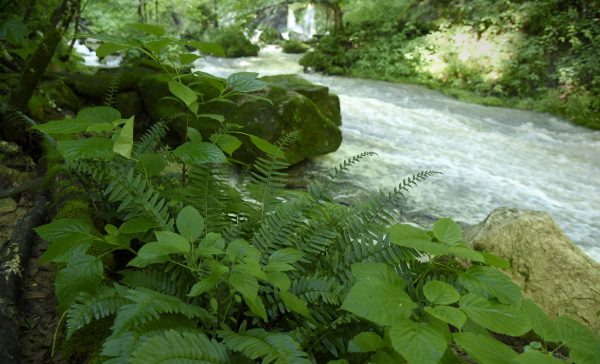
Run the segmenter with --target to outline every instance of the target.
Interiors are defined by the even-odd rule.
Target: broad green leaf
[[[154,40],[146,42],[144,45],[145,47],[155,54],[159,53],[169,46],[173,44],[173,41],[169,39],[157,39],[159,40]]]
[[[388,282],[394,284],[399,287],[403,288],[405,286],[405,282],[401,279],[397,272],[392,269],[388,264],[383,263],[365,262],[360,263],[354,263],[351,267],[352,275],[358,280],[372,279],[376,279]]]
[[[179,61],[182,65],[186,65],[192,63],[196,60],[203,57],[200,56],[192,53],[184,53],[179,55]]]
[[[503,334],[514,336],[519,336],[528,332],[531,328],[531,324],[529,318],[524,314],[520,308],[503,304],[496,303],[474,293],[469,293],[461,298],[460,303],[460,308],[465,312],[468,317],[476,323],[490,330]]]
[[[529,299],[523,299],[522,306],[524,311],[531,320],[533,330],[537,334],[544,340],[552,342],[559,342],[561,338],[559,336],[555,324],[548,316],[539,306]]]
[[[204,219],[200,214],[195,208],[190,206],[182,208],[177,216],[176,222],[177,228],[180,234],[190,242],[194,242],[195,240],[199,238],[204,230]]]
[[[99,287],[103,277],[103,265],[101,260],[93,256],[82,254],[72,256],[65,268],[59,271],[56,276],[55,290],[60,309],[64,311],[73,304],[76,296],[81,292],[86,292],[91,293]]]
[[[252,312],[253,313],[264,320],[264,321],[268,321],[268,319],[265,306],[260,296],[256,296],[253,298],[244,295],[243,298],[244,301],[248,306]]]
[[[57,219],[50,223],[34,229],[41,238],[51,243],[40,259],[41,263],[52,261],[62,255],[71,248],[76,245],[86,242],[93,241],[96,237],[91,234],[91,226],[82,220],[69,218]]]
[[[211,267],[211,271],[210,275],[206,278],[199,281],[193,285],[188,294],[189,297],[193,297],[198,296],[216,287],[216,286],[223,276],[230,272],[228,267],[218,263],[214,263]]]
[[[449,248],[440,243],[435,243],[431,241],[431,238],[427,232],[421,229],[405,224],[397,224],[389,227],[389,239],[391,243],[401,246],[411,248],[433,255],[444,255],[449,253]]]
[[[283,157],[284,155],[283,151],[278,147],[274,145],[266,140],[257,136],[249,134],[250,139],[253,144],[259,149],[265,153],[269,155]]]
[[[247,72],[239,72],[231,75],[226,79],[230,87],[235,91],[244,93],[257,91],[262,89],[266,87],[266,82],[257,79],[259,73]]]
[[[200,118],[200,117],[212,119],[218,121],[219,123],[223,123],[225,121],[225,117],[223,115],[217,114],[198,114],[197,117]]]
[[[565,364],[565,362],[554,357],[549,353],[543,353],[539,351],[529,351],[519,355],[516,359],[514,359],[513,363],[524,364]]]
[[[114,154],[112,149],[113,143],[109,138],[93,137],[77,140],[64,140],[58,141],[58,150],[64,159],[68,161],[83,159],[110,160]]]
[[[336,360],[331,360],[326,363],[328,364],[351,364],[345,359],[340,359]]]
[[[304,317],[309,318],[311,317],[305,302],[296,296],[289,292],[285,291],[281,291],[279,294],[281,299],[284,303],[286,307],[292,311],[297,313]]]
[[[410,320],[402,320],[390,328],[389,334],[393,348],[411,363],[428,364],[437,364],[444,354],[448,344],[445,333],[437,327],[425,322],[414,322]]]
[[[224,254],[225,243],[222,237],[219,233],[210,232],[206,234],[198,245],[196,253],[201,256],[206,256],[219,255]]]
[[[600,343],[591,331],[580,323],[569,317],[558,317],[555,321],[556,329],[559,337],[562,344],[565,345],[574,351],[580,353],[580,356],[584,357],[595,358],[596,362],[600,362]]]
[[[250,247],[249,243],[242,239],[235,239],[228,244],[226,251],[227,258],[232,262],[236,262],[243,258]]]
[[[227,134],[214,134],[209,138],[212,142],[217,144],[224,152],[231,156],[242,144],[240,140],[234,136]]]
[[[253,276],[246,273],[235,269],[232,272],[229,277],[229,283],[239,292],[244,296],[252,300],[257,296],[259,284],[257,279]]]
[[[423,287],[423,292],[425,296],[432,304],[437,305],[447,305],[456,302],[460,299],[460,295],[456,289],[451,285],[447,283],[440,281],[434,280],[426,283]]]
[[[462,231],[459,225],[450,218],[443,218],[438,220],[434,223],[432,231],[433,231],[435,237],[441,242],[445,244],[452,245],[460,242],[463,240]]]
[[[129,28],[137,30],[146,33],[158,36],[162,36],[165,34],[165,30],[162,26],[142,23],[133,23],[125,25]]]
[[[17,47],[23,46],[23,43],[29,32],[27,26],[19,19],[15,18],[11,18],[4,21],[3,22],[0,29],[0,39],[4,39],[11,45]]]
[[[202,143],[188,142],[182,145],[181,145],[173,152],[175,156],[182,160],[184,163],[191,164],[218,163],[224,163],[228,160],[221,150],[215,144],[203,142]]]
[[[384,349],[376,352],[369,360],[368,364],[407,364],[406,360],[398,353],[394,350],[390,349],[386,350]]]
[[[192,42],[187,42],[188,45],[206,54],[216,55],[217,56],[221,57],[225,57],[225,52],[222,46],[216,43],[203,42],[197,41],[190,41]]]
[[[467,332],[463,333],[456,333],[453,335],[454,341],[466,351],[469,355],[471,357],[480,363],[491,364],[514,364],[513,360],[517,358],[518,354],[506,345],[490,337]]]
[[[159,241],[147,243],[140,248],[137,256],[129,262],[129,266],[143,267],[158,262],[162,262],[168,260],[168,255],[173,254],[188,253],[190,250],[190,245],[188,241],[180,235],[167,231],[158,231],[154,233]]]
[[[380,336],[375,333],[371,332],[361,332],[349,341],[348,346],[348,351],[358,353],[373,352],[382,349],[385,345],[384,341]]]
[[[173,253],[186,253],[190,251],[190,245],[188,241],[182,236],[172,232],[168,231],[156,231],[155,234],[157,238],[158,242],[168,244],[173,251]]]
[[[190,142],[195,143],[199,143],[203,141],[202,135],[201,134],[196,128],[188,127],[187,130],[187,135]]]
[[[291,282],[288,276],[284,272],[276,271],[269,271],[265,268],[266,280],[281,291],[286,291],[291,287]]]
[[[389,326],[398,320],[408,318],[417,306],[403,290],[403,286],[389,282],[374,278],[370,278],[360,280],[352,287],[343,303],[341,308],[383,326]]]
[[[80,121],[84,121],[98,123],[111,123],[115,120],[121,119],[121,115],[119,111],[111,107],[107,106],[93,106],[95,107],[90,107],[80,110],[76,116],[76,120]]]
[[[459,309],[454,307],[446,306],[438,306],[434,307],[425,307],[424,311],[428,313],[434,317],[442,321],[453,325],[458,328],[462,328],[466,321],[466,315]]]
[[[304,254],[300,251],[294,248],[283,248],[275,251],[269,256],[268,262],[271,263],[275,262],[292,264],[298,261],[303,258]]]
[[[34,125],[32,128],[48,134],[64,134],[77,133],[89,131],[97,131],[97,126],[102,126],[104,131],[112,130],[115,127],[109,123],[98,123],[90,121],[82,121],[75,119],[66,119],[60,120],[50,121],[46,123]]]
[[[96,53],[97,57],[102,58],[114,53],[131,48],[131,44],[122,44],[106,42],[104,43],[103,43],[96,49]]]
[[[505,259],[499,257],[491,253],[485,252],[480,252],[480,253],[484,258],[486,264],[493,267],[503,269],[510,269],[511,267],[509,261]]]
[[[145,232],[157,226],[156,222],[153,219],[145,217],[134,217],[136,218],[129,219],[119,226],[119,232],[127,234],[132,233],[140,233]]]
[[[125,124],[120,131],[117,138],[113,146],[113,151],[116,153],[121,155],[126,158],[130,159],[133,146],[133,134],[134,118],[133,116],[127,120]]]
[[[481,253],[474,250],[473,249],[463,245],[453,245],[448,248],[449,253],[456,255],[456,256],[468,259],[472,261],[481,262],[485,262],[485,258]]]
[[[168,86],[171,93],[179,99],[184,102],[185,105],[189,107],[193,103],[197,100],[197,93],[193,90],[187,86],[175,81],[169,81]]]
[[[486,293],[490,295],[498,298],[500,302],[508,304],[520,305],[521,301],[521,288],[506,275],[497,269],[483,266],[474,266],[459,275],[458,282],[470,292],[482,295]]]

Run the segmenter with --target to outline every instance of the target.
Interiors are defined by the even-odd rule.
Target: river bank
[[[600,260],[600,251],[595,238],[600,232],[600,187],[596,178],[600,173],[600,132],[575,126],[562,119],[545,114],[519,110],[468,104],[421,86],[396,84],[380,81],[302,73],[296,55],[282,54],[277,48],[271,47],[262,50],[258,57],[235,59],[210,58],[197,64],[197,69],[223,76],[233,72],[252,71],[262,74],[297,73],[312,82],[325,85],[341,98],[343,145],[335,152],[306,163],[305,170],[308,179],[318,178],[345,159],[367,150],[377,152],[379,156],[352,169],[340,199],[364,196],[379,189],[390,189],[405,177],[424,169],[441,171],[445,174],[417,187],[407,194],[407,212],[439,216],[449,216],[468,224],[478,223],[491,211],[500,206],[547,211],[573,241],[596,260]]]

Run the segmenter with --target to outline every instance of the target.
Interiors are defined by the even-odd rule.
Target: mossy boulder
[[[116,75],[119,69],[101,69],[94,74],[67,74],[63,75],[67,84],[68,84],[79,94],[93,99],[102,101],[113,83],[115,77],[119,77],[118,87],[120,92],[135,90],[140,79],[144,75],[154,74],[158,71],[149,67],[137,66],[120,69],[120,75]]]
[[[199,114],[222,114],[227,122],[241,125],[244,132],[256,135],[272,142],[294,130],[300,131],[300,137],[287,153],[288,161],[293,164],[309,158],[335,151],[341,143],[339,100],[336,95],[330,95],[326,87],[314,85],[296,76],[275,76],[262,78],[269,86],[254,95],[270,100],[270,102],[248,95],[235,98],[236,105],[215,102],[201,105]],[[158,74],[143,77],[138,86],[146,112],[152,121],[156,121],[164,116],[183,111],[182,107],[163,99],[166,96],[170,96],[167,83],[169,79],[168,76]],[[189,118],[189,125],[198,129],[206,139],[222,126],[216,121],[209,118]],[[233,158],[245,161],[251,161],[263,154],[245,140],[243,146],[233,154]],[[195,83],[193,87],[203,94],[206,100],[217,95],[217,91],[209,83]],[[183,131],[183,122],[175,122],[171,125],[180,135]]]
[[[234,28],[225,28],[216,33],[211,37],[211,41],[220,44],[224,50],[227,58],[245,57],[252,56],[257,56],[260,49],[258,45],[251,43],[241,30]]]

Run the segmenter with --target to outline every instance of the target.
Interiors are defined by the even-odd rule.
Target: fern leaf
[[[112,77],[109,87],[106,92],[104,99],[104,105],[112,107],[116,107],[116,98],[118,94],[121,81],[122,73],[123,69],[119,67]]]
[[[161,314],[177,314],[182,315],[189,319],[200,319],[206,322],[214,322],[215,318],[204,309],[200,307],[188,304],[175,297],[159,293],[155,291],[143,288],[137,288],[128,290],[126,298],[134,303],[121,306],[117,314],[113,327],[113,332],[116,334],[131,330],[135,327],[145,323],[159,318]]]
[[[146,152],[154,151],[160,145],[160,141],[164,138],[168,130],[168,126],[165,122],[161,120],[150,127],[143,135],[140,140],[135,146],[135,155],[138,156]]]
[[[120,283],[132,288],[145,288],[156,291],[160,293],[169,295],[181,298],[185,298],[191,287],[193,282],[187,271],[177,267],[172,267],[167,271],[166,269],[162,270],[155,269],[127,270],[123,272],[123,278]]]
[[[268,364],[274,362],[281,364],[308,364],[312,362],[307,358],[308,354],[300,350],[299,344],[286,334],[269,332],[262,329],[253,329],[238,333],[228,330],[223,330],[219,331],[219,337],[221,337],[226,347],[234,351],[240,352],[245,356],[253,360],[262,358],[262,363]]]
[[[82,292],[76,299],[77,303],[73,304],[69,309],[67,313],[67,338],[71,336],[76,331],[95,320],[98,320],[109,316],[115,314],[120,307],[130,301],[121,297],[114,288],[104,286],[93,294]]]
[[[111,202],[120,202],[117,211],[125,213],[124,220],[135,217],[146,216],[155,220],[163,230],[169,230],[173,225],[173,219],[170,217],[166,201],[153,187],[149,186],[144,176],[137,172],[134,168],[130,168],[128,173],[124,176],[120,175],[114,175],[112,180],[106,189],[105,194]]]
[[[150,338],[144,341],[132,354],[130,364],[164,363],[199,364],[206,364],[210,363],[219,364],[226,364],[231,362],[227,351],[222,344],[220,344],[213,340],[209,340],[203,333],[182,333],[172,330],[170,330]]]

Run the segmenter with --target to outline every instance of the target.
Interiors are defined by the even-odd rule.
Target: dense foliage
[[[596,2],[546,0],[518,1],[413,1],[349,1],[345,9],[346,33],[336,33],[323,38],[314,52],[306,55],[302,62],[307,67],[333,74],[343,74],[387,80],[420,82],[441,88],[454,95],[467,95],[466,91],[488,103],[527,107],[562,115],[587,127],[600,128],[600,73],[598,60],[600,56],[600,5]]]
[[[119,112],[107,105],[82,109],[75,118],[53,121],[34,127],[50,136],[67,169],[78,176],[95,209],[93,217],[61,216],[35,231],[51,243],[41,260],[57,264],[56,293],[69,341],[92,329],[99,340],[95,358],[110,363],[155,363],[170,362],[203,363],[312,363],[418,363],[461,362],[467,357],[483,363],[523,363],[556,362],[565,354],[578,363],[596,363],[599,359],[597,338],[580,324],[569,318],[549,319],[534,303],[523,298],[519,287],[497,268],[508,268],[509,263],[491,254],[474,251],[464,243],[460,227],[450,219],[439,219],[430,231],[398,223],[398,201],[409,188],[437,173],[426,170],[406,179],[388,193],[380,193],[364,203],[348,206],[335,203],[329,192],[350,167],[375,153],[366,152],[345,161],[331,173],[328,183],[311,185],[306,192],[285,190],[285,151],[297,136],[292,132],[275,145],[226,123],[220,115],[209,115],[224,127],[207,138],[188,126],[182,141],[171,147],[162,142],[170,123],[169,115],[134,142],[134,118],[122,119]],[[186,52],[174,57],[176,46],[185,45],[216,52],[216,45],[184,42],[164,36],[164,30],[156,26],[131,25],[142,34],[135,37],[97,36],[105,41],[100,51],[111,52],[135,48],[145,53],[171,76],[169,101],[180,104],[183,115],[201,115],[203,103],[228,101],[231,97],[256,91],[265,86],[253,73],[239,73],[223,79],[199,72],[184,77],[209,78],[219,96],[209,99],[193,89],[193,82],[183,84],[185,63],[195,58]],[[265,153],[238,178],[232,173],[230,156],[244,140],[253,144]],[[525,352],[519,353],[499,339],[531,333]]]

